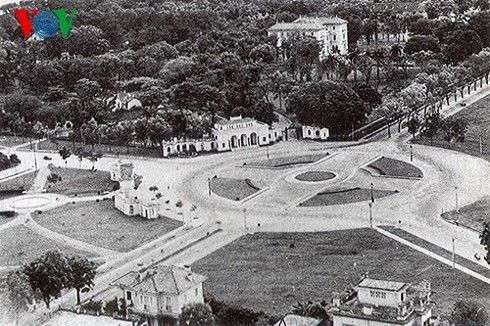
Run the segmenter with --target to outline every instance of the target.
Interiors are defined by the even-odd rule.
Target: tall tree
[[[455,303],[455,304],[451,313],[451,319],[452,325],[457,326],[482,326],[487,325],[487,322],[489,319],[488,313],[484,307],[480,304],[476,302],[459,301]]]
[[[197,303],[193,304],[185,305],[179,317],[179,325],[198,326],[212,326],[216,325],[212,311],[209,305],[201,303]]]
[[[39,292],[48,309],[49,309],[51,300],[60,296],[62,289],[69,288],[72,281],[71,278],[71,270],[67,258],[58,251],[49,251],[41,257],[24,266],[24,272],[27,276],[32,289]]]
[[[73,256],[68,258],[68,264],[71,270],[70,286],[76,290],[77,296],[77,304],[80,305],[80,291],[84,288],[90,288],[94,285],[93,281],[96,275],[97,265],[93,262],[88,260],[88,259],[77,256]]]

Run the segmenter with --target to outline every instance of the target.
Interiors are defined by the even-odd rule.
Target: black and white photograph
[[[490,326],[490,0],[0,0],[0,326]]]

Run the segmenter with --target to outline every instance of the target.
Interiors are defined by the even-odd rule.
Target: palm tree
[[[395,62],[397,67],[398,69],[403,58],[403,53],[401,45],[397,44],[393,44],[390,50],[390,59],[394,62]]]
[[[325,59],[321,61],[319,66],[321,73],[326,72],[327,78],[327,79],[332,80],[334,79],[335,70],[336,70],[339,64],[339,62],[336,56],[332,54],[329,54]]]
[[[352,46],[354,47],[349,48],[349,51],[347,57],[350,61],[351,67],[354,71],[354,82],[357,83],[357,66],[360,55],[360,52],[356,46]]]
[[[380,79],[380,66],[381,62],[385,59],[386,55],[386,51],[385,48],[378,48],[373,51],[368,52],[367,55],[374,59],[376,63],[376,75],[377,81],[376,85],[377,89],[379,87]]]

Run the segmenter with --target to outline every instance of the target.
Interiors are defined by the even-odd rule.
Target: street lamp
[[[247,234],[247,219],[246,221],[247,217],[246,215],[247,209],[245,208],[243,209],[244,217],[244,226],[245,234]]]
[[[265,145],[268,147],[266,147],[267,151],[267,159],[271,158],[270,157],[269,149],[269,145]]]
[[[373,203],[372,202],[368,203],[369,205],[369,216],[370,228],[373,228],[373,218],[372,211]]]
[[[452,266],[454,270],[455,267],[455,239],[453,236],[452,241]]]
[[[208,193],[210,197],[211,195],[211,185],[210,187],[211,179],[210,178],[206,179],[208,180]]]
[[[371,202],[373,203],[375,202],[374,197],[374,190],[373,188],[374,186],[372,182],[370,185],[371,189],[370,187],[371,191]]]
[[[455,187],[455,203],[456,211],[459,211],[458,198],[458,187]]]
[[[410,162],[413,162],[413,147],[414,146],[410,145]]]

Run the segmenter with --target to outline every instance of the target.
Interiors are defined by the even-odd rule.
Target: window
[[[308,130],[308,135],[311,135],[311,130]]]
[[[266,137],[263,137],[263,142],[266,142]]]
[[[226,144],[225,146],[225,143],[222,143],[222,147],[225,148]]]
[[[195,295],[198,296],[199,292],[198,288],[196,288],[195,291]]]
[[[127,301],[128,300],[132,300],[132,293],[129,291],[127,291],[126,296]]]
[[[335,42],[336,38],[336,35],[333,35],[333,39]]]
[[[375,291],[371,290],[370,292],[370,296],[374,298],[386,299],[386,293],[382,291]]]
[[[166,297],[166,309],[167,311],[171,311],[172,310],[171,303],[171,297]]]
[[[335,30],[335,26],[333,26],[333,30]]]

